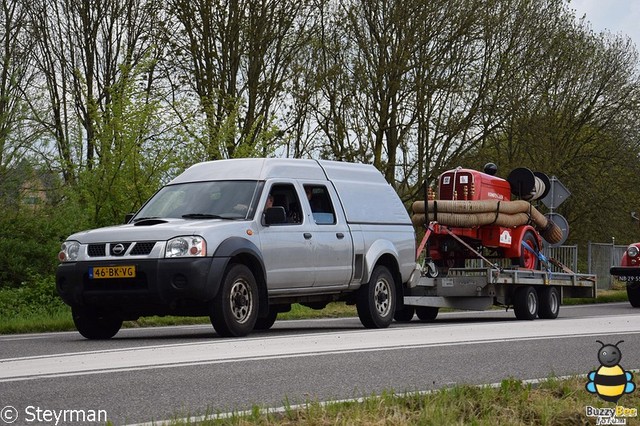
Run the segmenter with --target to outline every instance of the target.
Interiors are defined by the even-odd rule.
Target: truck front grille
[[[110,256],[116,257],[131,256],[146,256],[150,254],[157,243],[154,241],[145,241],[141,242],[125,242],[99,243],[89,244],[87,253],[89,258],[98,257],[106,257],[108,252]],[[127,253],[132,244],[133,248]]]

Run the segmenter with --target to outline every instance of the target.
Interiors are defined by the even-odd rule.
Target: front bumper
[[[610,268],[610,274],[617,277],[619,280],[629,282],[640,282],[640,267],[634,266],[615,266]]]
[[[63,301],[71,306],[83,306],[117,314],[126,319],[134,319],[140,316],[159,315],[208,315],[208,303],[217,293],[228,258],[207,257],[202,258],[168,259],[152,259],[121,261],[87,261],[59,264],[56,275],[56,288]],[[92,279],[89,273],[90,268],[101,266],[118,266],[121,265],[136,265],[136,278]]]

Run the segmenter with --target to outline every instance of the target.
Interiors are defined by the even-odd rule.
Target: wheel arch
[[[239,237],[230,237],[222,242],[215,251],[214,257],[226,259],[221,266],[221,270],[217,277],[216,295],[220,286],[220,282],[230,264],[244,264],[251,270],[257,283],[259,295],[259,315],[266,315],[268,312],[268,296],[266,274],[266,270],[261,252],[254,243],[246,239]]]
[[[396,290],[396,310],[404,308],[403,297],[403,292],[402,279],[397,258],[394,254],[386,252],[380,255],[372,265],[372,267],[368,268],[366,282],[369,283],[371,275],[376,266],[385,266],[391,274],[394,281],[394,286]]]

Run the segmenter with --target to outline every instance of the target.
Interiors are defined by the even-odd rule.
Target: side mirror
[[[135,213],[129,213],[125,215],[124,224],[128,224],[131,220],[134,217]]]
[[[272,207],[265,210],[264,217],[264,221],[267,226],[274,224],[279,224],[286,223],[286,215],[284,207],[278,206],[276,207]]]

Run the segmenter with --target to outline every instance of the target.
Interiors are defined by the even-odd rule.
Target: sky
[[[591,22],[593,30],[597,33],[607,30],[614,34],[624,34],[629,36],[635,44],[637,50],[640,50],[640,1],[636,0],[570,0],[569,8],[575,10],[575,15],[579,18],[586,14],[586,20]]]

